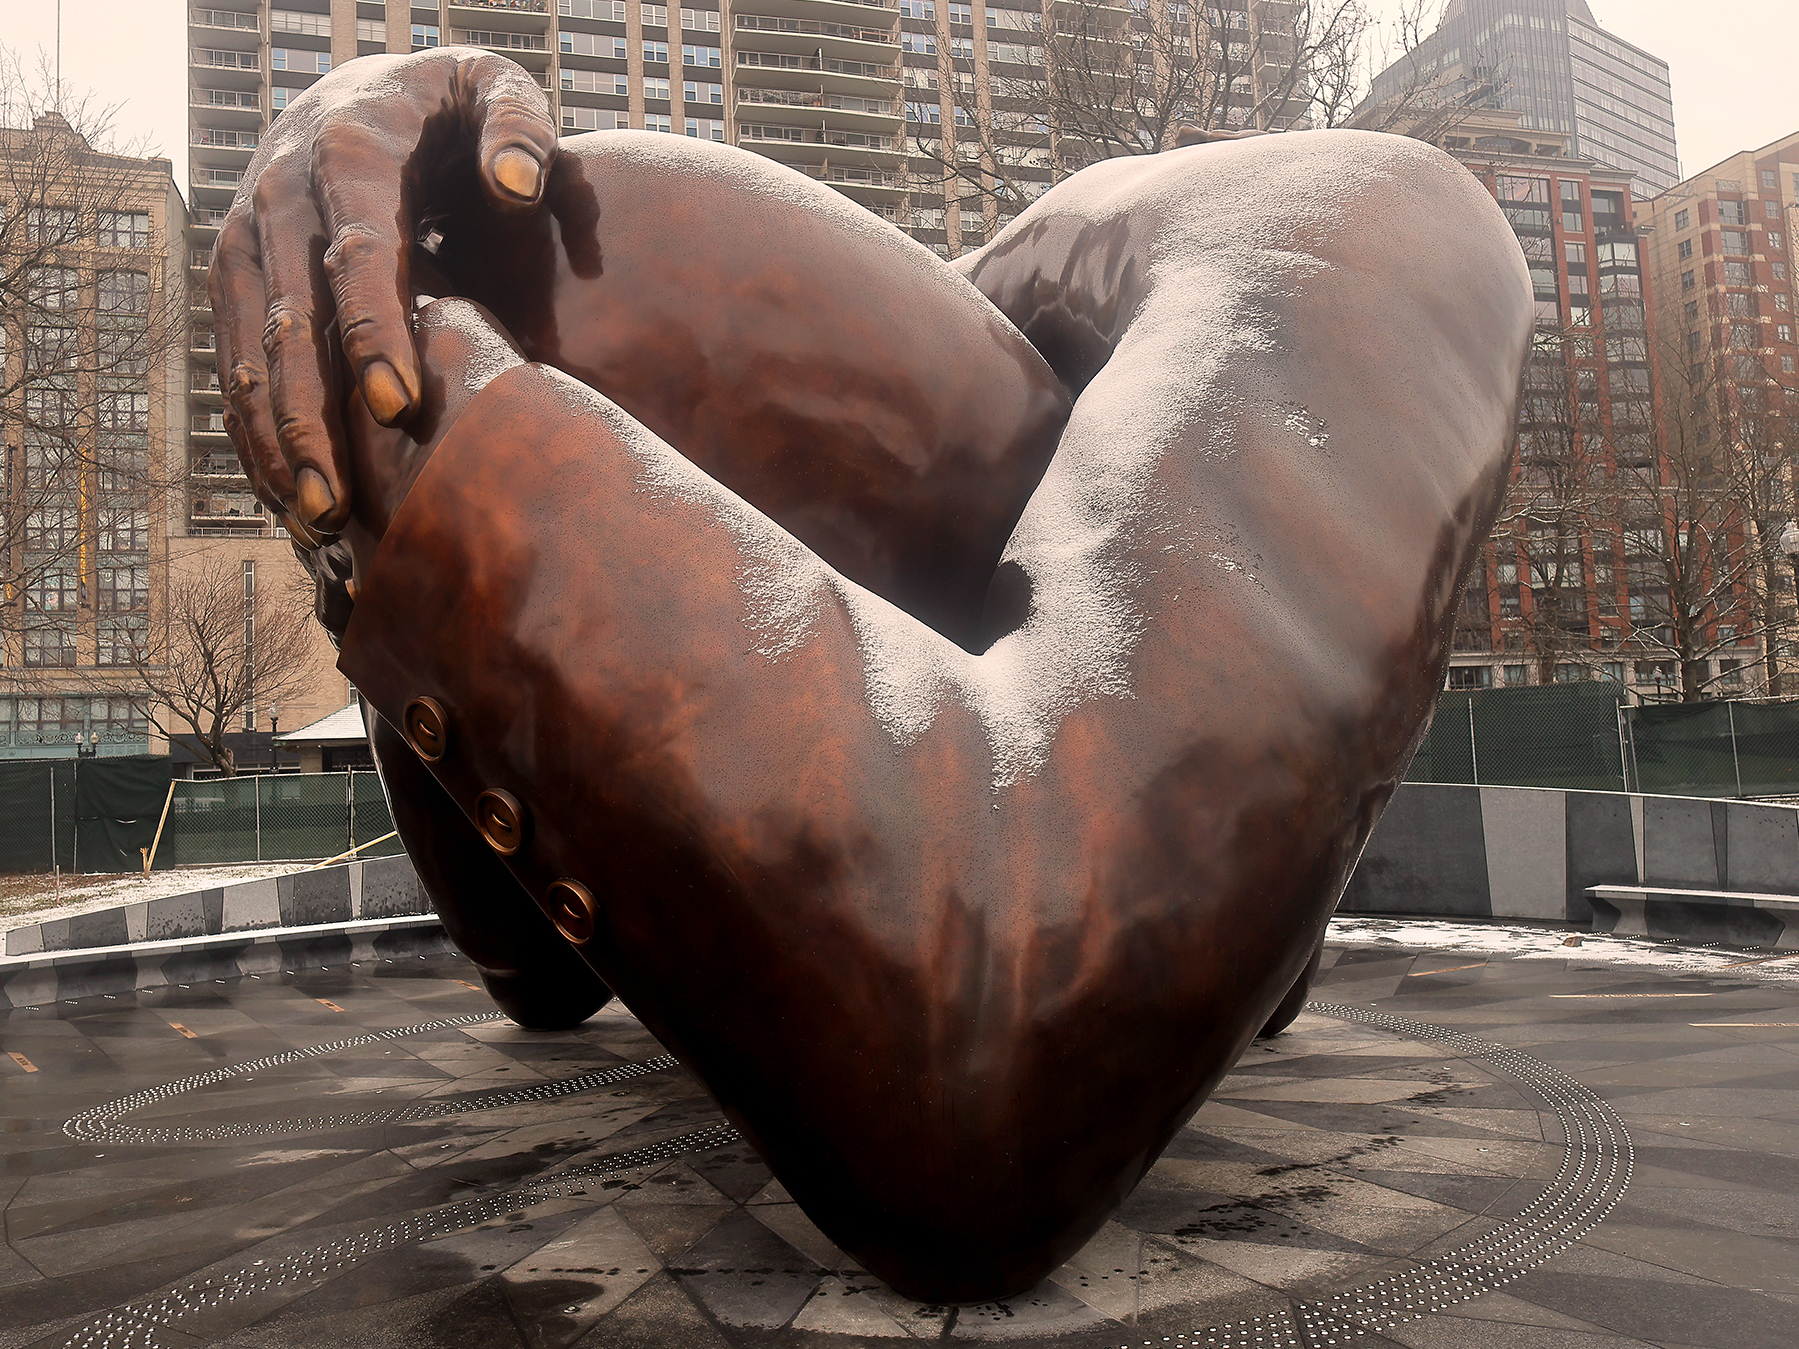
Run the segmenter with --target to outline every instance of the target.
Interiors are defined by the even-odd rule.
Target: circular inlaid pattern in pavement
[[[1553,1183],[1524,1211],[1472,1243],[1391,1276],[1320,1301],[1300,1302],[1288,1310],[1210,1328],[1196,1335],[1177,1334],[1172,1341],[1228,1349],[1309,1349],[1346,1344],[1490,1292],[1554,1257],[1598,1225],[1622,1197],[1630,1182],[1634,1158],[1628,1134],[1614,1111],[1584,1085],[1534,1057],[1457,1031],[1347,1005],[1312,1003],[1308,1009],[1324,1015],[1374,1026],[1417,1040],[1434,1041],[1472,1059],[1486,1061],[1523,1084],[1552,1106],[1564,1137],[1565,1155]]]
[[[331,1130],[413,1122],[479,1111],[546,1102],[564,1096],[595,1090],[676,1066],[676,1060],[668,1055],[518,1088],[501,1088],[443,1100],[428,1100],[390,1110],[353,1112],[252,1123],[234,1122],[175,1128],[149,1128],[122,1123],[123,1116],[178,1095],[249,1074],[384,1041],[503,1020],[503,1014],[496,1012],[446,1018],[352,1037],[243,1062],[177,1080],[122,1097],[70,1118],[63,1126],[66,1133],[83,1141],[134,1145],[189,1144],[203,1142],[232,1142]]]
[[[1259,1048],[1178,1140],[1109,1229],[1139,1239],[1131,1255],[1100,1251],[1107,1232],[1041,1288],[1009,1303],[954,1310],[904,1304],[828,1245],[789,1203],[760,1210],[760,1224],[785,1231],[796,1268],[778,1270],[805,1310],[780,1319],[796,1344],[826,1344],[871,1315],[885,1317],[896,1333],[1043,1341],[1073,1336],[1090,1345],[1109,1323],[1120,1349],[1166,1344],[1217,1349],[1321,1349],[1348,1344],[1495,1289],[1551,1258],[1600,1222],[1630,1184],[1631,1144],[1615,1115],[1581,1084],[1528,1055],[1451,1030],[1348,1006],[1313,1004],[1309,1011],[1347,1023],[1334,1039],[1319,1020],[1282,1050]],[[1415,1118],[1506,1078],[1529,1116],[1557,1122],[1559,1149],[1543,1131],[1515,1154],[1561,1158],[1549,1185],[1510,1219],[1482,1222],[1480,1214],[1445,1209],[1451,1231],[1473,1221],[1481,1234],[1439,1256],[1400,1256],[1376,1242],[1357,1255],[1353,1238],[1330,1246],[1331,1226],[1348,1233],[1337,1206],[1353,1209],[1376,1185],[1329,1171],[1344,1155],[1302,1160],[1317,1139],[1349,1139],[1329,1113],[1344,1102],[1398,1100]],[[718,1121],[453,1204],[417,1211],[278,1258],[251,1262],[112,1309],[89,1321],[64,1342],[73,1349],[135,1349],[167,1342],[161,1329],[192,1331],[246,1314],[228,1306],[262,1294],[320,1285],[379,1253],[517,1219],[524,1208],[553,1199],[602,1207],[629,1190],[703,1156],[731,1158],[737,1131]],[[107,1103],[68,1121],[68,1133],[92,1141],[188,1143],[254,1137],[213,1128],[139,1130],[121,1117],[168,1097],[248,1072],[392,1038],[495,1020],[490,1014],[452,1018],[357,1036],[187,1078]],[[1231,1263],[1254,1251],[1292,1257],[1290,1270],[1261,1271],[1219,1296],[1188,1299],[1192,1312],[1241,1310],[1236,1320],[1168,1322],[1183,1304],[1161,1306],[1156,1338],[1144,1339],[1142,1284],[1174,1245],[1201,1252],[1219,1270],[1243,1273]],[[709,1253],[707,1237],[665,1268],[722,1325],[767,1326],[768,1270],[718,1250]],[[665,1057],[544,1084],[377,1112],[271,1123],[290,1132],[528,1104],[550,1089],[581,1090],[675,1066]],[[1359,1053],[1384,1064],[1407,1057],[1393,1035],[1426,1049],[1412,1082],[1385,1083],[1403,1094],[1385,1097],[1342,1066]],[[1384,1273],[1341,1291],[1343,1265],[1385,1254]],[[1335,1058],[1336,1077],[1310,1079],[1278,1075],[1308,1057]],[[1473,1152],[1483,1138],[1502,1152],[1498,1134],[1476,1131],[1421,1140]],[[1188,1218],[1172,1231],[1152,1213],[1157,1183]],[[1252,1176],[1277,1177],[1268,1193],[1233,1199],[1230,1187]],[[1369,1138],[1345,1154],[1375,1153],[1400,1141],[1397,1136]],[[1268,1166],[1216,1161],[1254,1145]],[[1138,1298],[1136,1312],[1104,1313],[1125,1289]],[[1345,1184],[1280,1185],[1290,1172],[1315,1182],[1335,1173]],[[1261,1227],[1272,1241],[1213,1240]],[[1295,1151],[1275,1135],[1284,1123]]]

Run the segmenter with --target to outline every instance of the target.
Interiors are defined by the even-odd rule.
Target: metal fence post
[[[1617,721],[1618,743],[1620,754],[1620,769],[1624,792],[1630,792],[1629,763],[1626,752],[1624,717],[1625,706],[1621,700],[1615,707]]]
[[[354,783],[355,769],[346,770],[346,820],[347,848],[355,849],[354,828]]]
[[[1468,725],[1470,742],[1471,774],[1474,785],[1479,786],[1478,761],[1475,733],[1474,704],[1472,694],[1468,700]]]
[[[1743,795],[1740,761],[1737,739],[1734,723],[1734,700],[1726,700],[1728,722],[1733,754],[1733,761],[1736,783],[1736,794],[1740,799]]]
[[[259,864],[262,859],[262,849],[260,827],[260,778],[252,776],[253,794],[255,846],[255,859]]]

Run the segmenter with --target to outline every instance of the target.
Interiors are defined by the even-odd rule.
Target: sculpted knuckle
[[[384,254],[391,256],[395,251],[388,239],[379,231],[363,223],[351,223],[340,228],[324,258],[325,264],[334,281],[367,265],[379,261]]]
[[[235,402],[248,402],[261,390],[263,383],[260,369],[247,361],[241,361],[233,365],[229,373],[227,385],[227,396]]]
[[[305,309],[291,301],[278,301],[270,308],[264,330],[263,339],[265,348],[274,348],[293,341],[305,341],[309,340],[310,316]]]

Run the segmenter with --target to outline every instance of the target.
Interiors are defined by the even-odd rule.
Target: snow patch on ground
[[[1571,929],[1414,918],[1393,918],[1339,914],[1331,919],[1327,941],[1332,946],[1361,946],[1389,944],[1400,948],[1474,954],[1496,954],[1522,959],[1552,959],[1631,966],[1657,972],[1714,975],[1799,983],[1799,953],[1713,949],[1638,936],[1622,936]],[[1578,948],[1563,944],[1569,934],[1581,938]]]

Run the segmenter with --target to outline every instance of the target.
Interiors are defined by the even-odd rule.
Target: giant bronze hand
[[[447,426],[356,433],[376,462],[424,464],[352,511],[357,593],[341,662],[435,783],[582,959],[695,1071],[825,1233],[902,1291],[933,1301],[977,1300],[1016,1292],[1051,1270],[1106,1218],[1300,978],[1350,868],[1425,725],[1443,672],[1459,581],[1497,506],[1532,307],[1526,272],[1504,220],[1475,181],[1436,151],[1398,138],[1330,133],[1259,138],[1098,165],[1054,189],[957,274],[819,186],[758,158],[670,137],[614,132],[567,142],[550,167],[543,210],[507,222],[475,186],[448,200],[436,264],[455,289],[482,297],[531,362],[425,359],[424,374],[473,393]],[[975,440],[949,422],[973,372],[992,405]],[[520,241],[499,288],[477,266],[495,236]],[[647,366],[604,331],[614,319],[662,355]],[[420,312],[429,350],[444,318],[479,312],[452,304]]]

